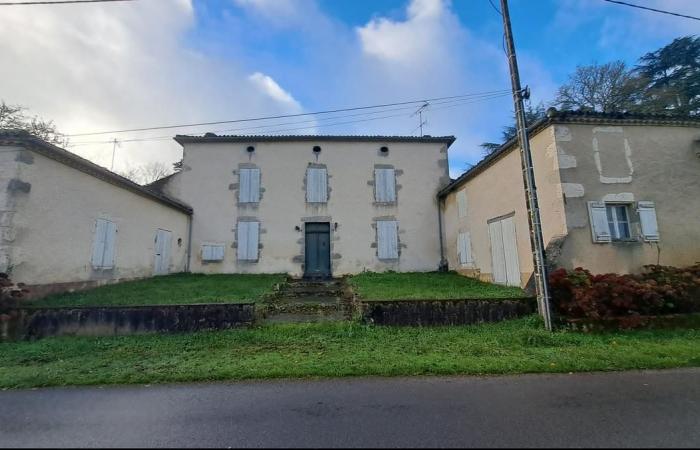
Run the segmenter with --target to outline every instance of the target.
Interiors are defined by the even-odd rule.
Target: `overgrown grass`
[[[275,284],[283,282],[286,276],[278,274],[269,275],[263,274],[217,274],[213,275],[195,274],[176,274],[135,281],[131,281],[108,285],[85,291],[53,295],[30,303],[37,306],[116,306],[205,303],[239,303],[259,300],[265,294],[271,292]]]
[[[403,273],[389,272],[381,273],[365,272],[350,278],[350,282],[354,290],[362,299],[377,300],[429,299],[465,299],[469,298],[478,299],[522,297],[526,295],[520,288],[497,285],[462,276],[454,272]]]
[[[0,388],[13,388],[41,386],[123,383],[146,383],[277,378],[282,377],[317,377],[476,374],[507,374],[545,372],[605,371],[700,366],[700,330],[656,330],[586,335],[567,332],[547,333],[541,326],[536,316],[519,320],[475,326],[423,328],[374,327],[348,322],[299,325],[273,325],[250,329],[175,335],[148,335],[102,338],[50,338],[38,341],[0,344]]]

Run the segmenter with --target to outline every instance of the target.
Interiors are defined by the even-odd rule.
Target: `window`
[[[255,221],[251,221],[249,222],[238,222],[237,231],[237,259],[240,261],[258,261],[259,222]]]
[[[395,170],[392,168],[380,168],[374,170],[375,194],[375,201],[379,203],[392,203],[396,201],[395,176]]]
[[[458,191],[456,195],[458,207],[458,217],[463,218],[467,216],[467,201],[466,192],[463,188],[463,190]]]
[[[256,168],[241,168],[239,171],[239,203],[258,203],[260,199],[260,169]]]
[[[610,235],[612,240],[628,240],[631,238],[629,218],[628,209],[627,205],[621,204],[606,204],[606,213]]]
[[[471,252],[470,232],[460,232],[458,235],[458,251],[459,261],[461,265],[468,265],[473,263]]]
[[[327,172],[326,168],[322,168],[308,167],[306,175],[306,199],[308,203],[326,203],[328,199],[327,186]]]
[[[212,262],[223,261],[224,257],[224,245],[218,244],[202,244],[201,249],[202,261],[207,262]]]
[[[114,266],[116,229],[116,224],[106,219],[97,219],[96,222],[91,264],[96,269],[112,269]]]
[[[376,221],[377,229],[377,236],[378,258],[381,260],[395,260],[399,258],[398,243],[398,222],[390,220]]]

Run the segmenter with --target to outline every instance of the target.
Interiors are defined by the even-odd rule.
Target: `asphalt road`
[[[573,447],[700,447],[700,370],[685,370],[600,374],[427,378],[375,378],[305,381],[287,381],[124,387],[50,389],[0,392],[0,446],[13,447],[79,446],[84,447],[166,446],[189,447],[337,447],[341,446],[386,447],[419,446],[423,447],[520,446]]]

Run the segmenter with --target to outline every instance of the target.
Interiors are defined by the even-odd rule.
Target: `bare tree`
[[[69,142],[68,138],[57,130],[53,121],[45,121],[37,116],[29,117],[25,115],[26,108],[20,105],[9,105],[0,99],[0,128],[24,130],[39,138],[51,143],[65,148]]]
[[[171,174],[174,170],[168,165],[159,161],[155,161],[136,167],[129,167],[125,170],[118,173],[125,177],[138,184],[144,185],[149,184],[155,181]]]
[[[635,77],[622,61],[614,61],[601,65],[578,66],[567,82],[559,88],[555,104],[562,109],[572,109],[591,110],[599,112],[624,112],[634,108],[635,98],[638,88]]]

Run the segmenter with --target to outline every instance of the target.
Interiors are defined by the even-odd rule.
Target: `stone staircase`
[[[352,292],[347,284],[345,279],[341,278],[320,281],[314,280],[290,279],[282,285],[277,293],[266,301],[260,317],[263,323],[296,323],[350,320],[355,309],[352,299]]]

